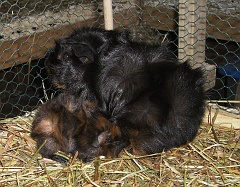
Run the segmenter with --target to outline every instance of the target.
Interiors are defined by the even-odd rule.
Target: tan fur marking
[[[63,89],[64,91],[65,87],[64,86],[54,81],[53,82],[53,83],[56,88]]]
[[[52,134],[53,130],[52,121],[49,119],[44,119],[34,128],[33,132],[39,134],[44,134],[48,135]]]

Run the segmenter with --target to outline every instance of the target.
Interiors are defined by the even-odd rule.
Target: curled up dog
[[[183,145],[193,140],[196,135],[204,113],[204,107],[205,93],[203,88],[204,82],[203,74],[201,69],[192,69],[188,62],[179,63],[171,50],[168,43],[156,46],[130,41],[128,32],[106,31],[98,29],[81,29],[76,31],[67,38],[61,39],[56,42],[56,47],[49,56],[49,60],[46,64],[50,77],[54,85],[68,95],[67,100],[70,96],[78,100],[77,112],[70,112],[65,105],[61,109],[65,115],[69,117],[67,122],[61,119],[57,124],[62,124],[58,126],[65,126],[72,132],[74,128],[78,133],[70,136],[68,146],[71,149],[62,151],[70,152],[75,151],[77,146],[83,144],[76,141],[72,141],[75,137],[80,141],[85,135],[92,134],[87,142],[91,142],[84,148],[78,150],[80,153],[84,151],[98,155],[101,151],[92,149],[93,142],[97,140],[100,135],[107,136],[103,134],[110,128],[117,128],[121,135],[115,134],[109,139],[103,143],[98,142],[100,149],[113,150],[116,157],[120,150],[127,146],[131,143],[133,153],[142,155],[160,152],[166,150]],[[91,115],[87,116],[88,110],[84,105],[85,101],[93,103],[99,114],[96,119]],[[104,124],[109,124],[106,129],[102,129],[98,129],[99,117],[105,120]],[[41,109],[47,113],[53,113],[55,108],[46,104],[47,107]],[[81,124],[88,119],[94,119],[94,122]],[[64,124],[72,123],[71,120],[75,121],[70,127]],[[106,142],[110,145],[111,149],[105,146]],[[89,127],[87,132],[81,130]],[[40,132],[38,138],[44,137]],[[39,121],[36,116],[35,121]],[[63,139],[57,141],[61,143]],[[90,127],[94,126],[93,131]],[[41,116],[41,112],[37,115]],[[51,146],[47,147],[51,150]],[[79,157],[84,158],[84,155]]]
[[[111,123],[99,113],[96,104],[86,101],[79,103],[78,100],[71,96],[64,94],[60,94],[60,95],[47,102],[38,108],[33,124],[31,136],[37,141],[37,147],[41,147],[40,152],[44,157],[59,161],[64,163],[64,159],[55,154],[59,151],[75,155],[77,153],[79,158],[86,162],[86,161],[90,161],[97,156],[116,157],[125,145],[128,142],[123,142],[121,131],[117,126]]]

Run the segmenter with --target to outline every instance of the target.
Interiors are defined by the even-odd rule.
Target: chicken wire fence
[[[239,47],[240,37],[240,20],[239,16],[240,10],[240,6],[238,0],[205,0],[201,1],[193,0],[172,0],[168,1],[162,0],[143,0],[139,1],[135,0],[114,0],[112,4],[114,29],[120,30],[127,29],[131,31],[131,35],[134,40],[141,40],[145,42],[161,44],[166,38],[173,44],[176,57],[181,61],[183,60],[190,59],[193,66],[201,66],[206,71],[208,96],[210,101],[219,103],[223,106],[237,110],[239,113],[240,89],[240,51]],[[34,109],[57,92],[52,86],[49,80],[44,65],[46,58],[47,51],[54,46],[54,40],[60,38],[68,36],[73,30],[79,27],[99,27],[104,28],[103,2],[95,0],[41,0],[37,1],[23,0],[0,0],[0,7],[0,119],[24,114]]]

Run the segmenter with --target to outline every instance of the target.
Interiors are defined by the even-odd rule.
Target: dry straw
[[[29,113],[24,116],[4,120],[0,121],[0,186],[46,186],[56,187],[67,186],[91,187],[96,186],[131,187],[134,186],[165,186],[169,187],[174,186],[240,186],[240,145],[239,141],[240,135],[239,130],[231,128],[218,127],[214,123],[217,114],[210,119],[208,124],[202,124],[198,134],[194,141],[182,147],[173,149],[167,152],[157,154],[142,156],[133,156],[124,150],[121,154],[119,158],[111,159],[98,158],[94,161],[89,163],[83,163],[74,156],[69,158],[68,164],[62,165],[48,159],[43,159],[37,152],[34,141],[29,136],[31,127],[31,123],[34,115],[33,113]]]

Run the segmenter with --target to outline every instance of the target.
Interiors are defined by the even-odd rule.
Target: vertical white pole
[[[108,30],[113,30],[113,17],[112,4],[112,0],[103,0],[104,17],[105,29]]]

